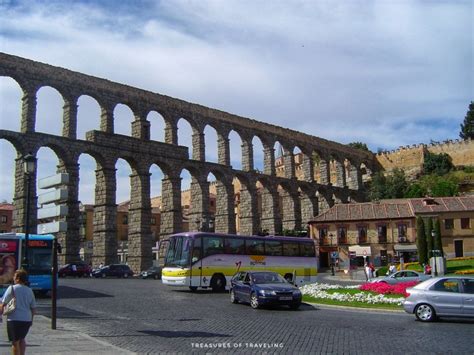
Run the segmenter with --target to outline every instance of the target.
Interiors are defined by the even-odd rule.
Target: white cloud
[[[171,96],[344,143],[355,141],[365,141],[373,150],[429,141],[456,138],[469,103],[473,98],[472,1],[426,1],[353,1],[349,2],[305,1],[266,2],[262,1],[183,1],[164,2],[112,2],[90,2],[65,3],[58,1],[0,3],[0,50]],[[0,129],[17,129],[5,117],[19,114],[1,104]],[[0,103],[11,101],[11,90],[0,81]],[[81,128],[81,132],[95,127],[93,123]],[[187,145],[191,141],[180,137]]]

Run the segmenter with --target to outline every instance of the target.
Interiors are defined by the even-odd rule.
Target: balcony
[[[409,241],[407,237],[405,236],[399,236],[398,239],[398,243],[408,243]]]

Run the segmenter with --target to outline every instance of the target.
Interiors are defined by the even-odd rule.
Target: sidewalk
[[[92,354],[96,355],[117,354],[122,355],[134,353],[121,349],[115,346],[89,336],[85,334],[67,328],[62,325],[59,319],[56,330],[51,330],[51,320],[45,316],[37,315],[26,339],[27,345],[26,354],[65,354],[69,355],[78,354]],[[0,354],[9,354],[11,348],[6,331],[6,326],[2,324],[2,333],[0,345]],[[4,318],[4,324],[7,322]]]

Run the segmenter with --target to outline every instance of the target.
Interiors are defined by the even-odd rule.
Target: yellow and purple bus
[[[267,236],[248,236],[199,232],[191,232],[172,235],[169,239],[169,243],[162,273],[162,282],[167,285],[188,287],[194,291],[199,287],[204,288],[210,288],[214,291],[221,291],[230,287],[230,280],[235,273],[241,270],[264,270],[278,272],[290,282],[299,285],[316,281],[317,269],[317,261],[314,242],[311,238],[295,237]]]

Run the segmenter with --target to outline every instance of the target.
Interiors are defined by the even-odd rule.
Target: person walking
[[[1,301],[0,309],[2,314],[5,306],[12,298],[16,298],[16,306],[13,312],[9,313],[7,316],[7,332],[9,340],[12,342],[12,355],[24,355],[26,350],[26,344],[25,339],[32,324],[36,308],[36,301],[33,291],[27,286],[28,280],[28,275],[26,271],[22,269],[16,271],[14,275],[14,285],[9,286],[5,292]]]

